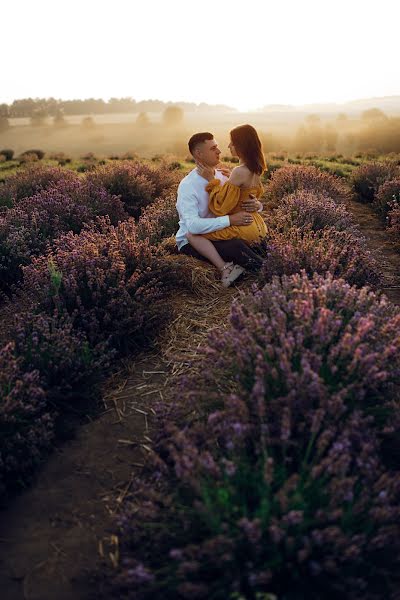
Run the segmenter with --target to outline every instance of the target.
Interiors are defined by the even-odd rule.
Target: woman
[[[209,194],[209,210],[217,216],[221,216],[238,212],[242,210],[241,203],[251,196],[260,198],[263,192],[261,177],[266,168],[261,142],[255,129],[250,125],[241,125],[231,130],[229,147],[232,156],[240,158],[239,165],[233,169],[227,182],[222,185],[219,179],[215,179],[213,169],[198,163],[198,171],[200,175],[209,181],[206,189]],[[194,248],[217,267],[222,260],[210,240],[228,240],[234,238],[240,238],[249,244],[261,240],[267,233],[266,223],[259,212],[249,213],[249,224],[238,226],[233,225],[211,233],[197,235],[188,233],[187,239]],[[222,270],[222,279],[223,285],[231,283],[230,271],[237,266],[227,263]],[[239,276],[244,270],[238,266],[237,271]],[[227,269],[227,275],[223,272]]]

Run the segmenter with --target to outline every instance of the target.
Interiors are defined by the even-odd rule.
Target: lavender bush
[[[15,174],[10,176],[0,188],[0,206],[11,206],[15,203],[24,198],[30,197],[43,190],[55,187],[59,185],[64,186],[78,181],[79,177],[76,173],[70,170],[58,167],[37,165],[30,165],[25,168],[21,169]]]
[[[72,318],[74,328],[85,333],[91,346],[109,339],[112,346],[121,349],[135,348],[145,342],[159,327],[168,314],[167,292],[177,284],[178,274],[171,263],[167,263],[160,257],[156,256],[155,250],[147,240],[139,240],[135,223],[133,219],[121,223],[116,227],[112,226],[108,217],[98,217],[92,224],[86,224],[78,236],[71,232],[63,235],[55,241],[53,249],[46,255],[33,259],[32,264],[23,268],[24,275],[23,288],[29,290],[38,299],[39,305],[47,314],[52,314],[55,308],[61,313],[67,312]]]
[[[24,486],[33,470],[40,462],[43,454],[50,446],[53,436],[53,420],[46,410],[46,396],[42,386],[38,370],[25,370],[22,365],[22,360],[16,357],[14,344],[11,342],[0,349],[0,497],[4,497],[5,493]]]
[[[398,172],[398,167],[392,162],[381,163],[379,162],[371,162],[369,163],[365,163],[356,168],[352,174],[352,182],[355,193],[357,194],[360,201],[368,203],[373,202],[376,193],[378,189],[384,182],[394,178]]]
[[[142,239],[148,239],[151,244],[158,245],[168,238],[175,234],[179,228],[179,218],[176,207],[176,195],[172,194],[166,197],[158,199],[143,210],[138,222],[138,236]]]
[[[269,282],[274,275],[290,275],[305,269],[307,273],[311,274],[315,272],[322,274],[329,272],[336,277],[342,277],[351,284],[360,286],[368,284],[376,286],[380,284],[381,278],[379,264],[368,249],[363,237],[352,230],[337,231],[335,227],[326,227],[321,230],[313,231],[309,225],[302,228],[294,227],[282,231],[270,229],[268,236],[254,248],[264,258],[263,265],[259,273],[261,283]]]
[[[400,475],[386,470],[380,438],[397,429],[399,416],[398,395],[400,360],[400,310],[365,288],[360,290],[330,276],[308,278],[304,272],[290,277],[274,278],[272,283],[241,297],[233,303],[229,328],[211,332],[201,367],[202,376],[185,377],[175,400],[182,406],[201,407],[182,429],[167,423],[155,442],[151,480],[135,490],[119,521],[121,562],[114,584],[117,597],[133,599],[232,598],[239,594],[251,600],[261,593],[275,593],[279,599],[334,599],[338,597],[372,600],[397,598],[400,542]]]
[[[396,241],[395,242],[397,248],[400,249],[400,204],[396,203],[391,210],[388,215],[388,219],[389,231],[394,237]]]
[[[400,177],[392,180],[387,181],[380,186],[377,191],[374,200],[374,206],[377,211],[383,218],[387,217],[389,212],[400,202]]]
[[[66,313],[59,315],[56,310],[53,315],[30,312],[17,314],[13,337],[15,345],[15,354],[20,360],[22,368],[26,372],[35,371],[39,373],[43,387],[49,400],[53,405],[61,405],[66,408],[70,403],[82,400],[94,389],[103,372],[110,366],[110,362],[116,353],[104,343],[100,343],[95,347],[91,347],[84,333],[74,329],[71,317]]]
[[[158,166],[147,164],[143,162],[128,160],[99,167],[86,175],[86,180],[106,188],[109,193],[120,196],[126,211],[132,216],[136,218],[140,216],[142,209],[152,203],[156,198],[168,196],[177,186],[179,175],[162,164]]]
[[[267,197],[271,200],[278,202],[285,196],[303,190],[307,190],[330,197],[334,202],[341,203],[345,202],[350,199],[352,195],[348,187],[339,177],[323,172],[315,166],[292,165],[280,168],[273,173],[266,189]]]
[[[294,228],[311,227],[312,231],[317,231],[327,227],[333,227],[340,231],[348,230],[356,234],[357,231],[353,217],[348,211],[345,205],[334,201],[326,194],[327,193],[315,191],[301,189],[298,191],[283,197],[274,213],[272,218],[268,220],[268,224],[277,229],[283,230]]]
[[[128,217],[119,198],[111,195],[104,189],[89,183],[78,181],[58,181],[58,187],[43,190],[28,198],[22,199],[12,208],[4,209],[0,215],[0,290],[6,292],[10,287],[21,279],[22,273],[22,266],[30,264],[32,258],[45,252],[49,244],[63,232],[71,231],[78,234],[85,223],[90,221],[99,215],[109,215],[111,223],[115,224]]]

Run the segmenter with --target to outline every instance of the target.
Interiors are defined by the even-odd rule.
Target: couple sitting
[[[179,214],[179,229],[176,235],[176,241],[179,252],[203,260],[208,260],[221,271],[222,286],[228,287],[247,269],[254,270],[259,268],[263,262],[261,258],[249,245],[262,239],[268,233],[261,213],[263,206],[259,200],[263,192],[261,177],[266,167],[260,139],[255,129],[250,125],[243,125],[233,129],[230,133],[231,140],[229,146],[232,156],[239,158],[240,162],[231,172],[223,167],[216,169],[219,164],[221,152],[216,141],[211,133],[198,133],[192,136],[188,143],[190,152],[198,165],[180,182],[176,206]]]

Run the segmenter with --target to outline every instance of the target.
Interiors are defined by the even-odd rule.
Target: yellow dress
[[[260,185],[256,187],[246,188],[241,188],[226,181],[221,187],[220,179],[212,179],[206,187],[206,190],[209,194],[209,210],[217,216],[222,216],[239,212],[243,210],[240,205],[242,201],[248,199],[251,193],[259,199],[263,192],[263,187]],[[213,241],[226,240],[237,238],[243,239],[245,242],[250,243],[258,241],[267,234],[267,230],[265,222],[261,214],[257,212],[252,212],[253,221],[251,224],[239,226],[232,225],[220,230],[201,235],[206,238]]]

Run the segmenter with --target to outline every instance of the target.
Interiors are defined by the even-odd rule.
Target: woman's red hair
[[[250,171],[259,175],[262,175],[266,168],[266,164],[261,141],[254,127],[248,124],[247,124],[236,127],[230,131],[231,140],[237,152]]]

